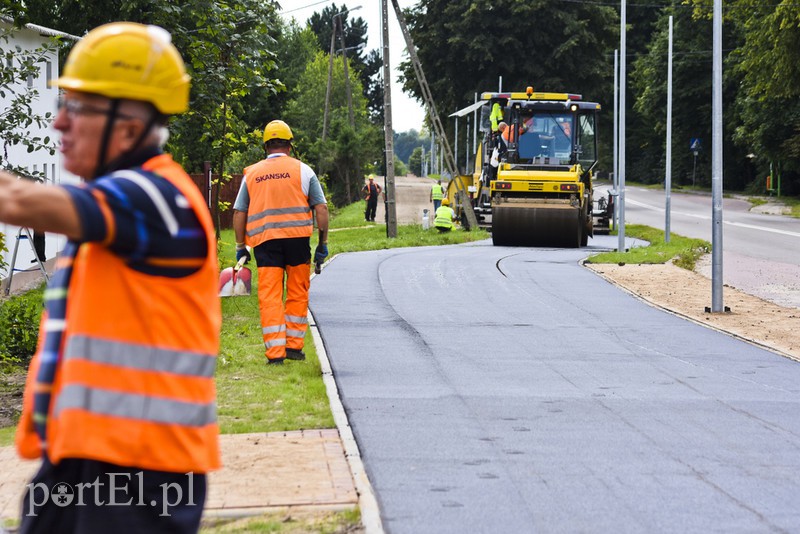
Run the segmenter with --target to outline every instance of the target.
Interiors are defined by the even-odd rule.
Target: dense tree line
[[[337,54],[331,80],[330,110],[327,139],[322,140],[332,16],[344,9],[332,4],[301,26],[286,22],[279,16],[280,4],[273,0],[238,0],[219,2],[188,0],[179,4],[146,0],[28,0],[22,8],[0,7],[19,24],[31,22],[79,36],[98,25],[116,20],[126,20],[159,25],[171,32],[175,44],[183,56],[192,80],[189,113],[172,118],[168,150],[191,172],[200,172],[205,161],[211,162],[213,172],[223,174],[223,180],[262,157],[261,132],[268,121],[278,118],[286,120],[294,130],[297,154],[316,168],[335,204],[343,204],[357,199],[358,182],[382,155],[381,115],[376,103],[383,98],[375,76],[380,65],[376,51],[365,53],[366,25],[362,18],[350,19],[344,13],[340,18],[348,55],[354,122],[350,124],[341,53]]]
[[[503,90],[522,90],[530,84],[537,90],[577,92],[604,105],[601,120],[601,170],[610,171],[613,99],[613,51],[619,47],[619,2],[568,0],[520,2],[505,0],[485,3],[469,0],[422,0],[406,15],[438,108],[452,111],[473,103],[474,92],[495,91],[502,75]],[[767,173],[781,173],[784,194],[800,195],[800,12],[792,2],[761,3],[753,0],[725,1],[723,34],[724,180],[726,189],[763,192]],[[701,139],[703,148],[697,156],[696,180],[699,185],[710,185],[711,163],[712,22],[710,1],[654,3],[650,0],[629,0],[627,4],[627,174],[630,179],[654,184],[664,180],[665,160],[667,49],[668,18],[673,15],[673,183],[690,183],[695,161],[689,147],[690,139]],[[404,89],[421,97],[410,64],[405,63]]]
[[[298,153],[317,169],[337,205],[357,199],[356,185],[364,174],[383,170],[381,57],[378,50],[366,51],[367,23],[332,2],[300,24],[283,22],[276,0],[252,0],[164,2],[149,0],[26,0],[23,9],[18,2],[0,4],[7,15],[78,35],[103,22],[123,19],[158,24],[171,31],[192,75],[191,112],[173,120],[170,149],[191,172],[198,172],[206,160],[216,169],[232,174],[261,156],[260,131],[269,119],[285,118],[296,132]],[[520,90],[531,84],[536,90],[576,92],[602,104],[600,171],[610,171],[613,98],[613,53],[619,45],[619,3],[596,0],[517,1],[421,0],[405,13],[438,109],[452,111],[473,103],[475,93],[496,89],[501,76],[504,90]],[[788,2],[765,4],[750,0],[730,0],[725,3],[723,37],[724,61],[724,176],[726,189],[763,191],[766,174],[781,175],[784,194],[800,194],[800,9]],[[673,124],[673,183],[710,184],[712,24],[709,0],[655,4],[650,0],[628,0],[627,33],[627,165],[629,179],[650,183],[663,182],[665,162],[667,33],[669,15],[674,21]],[[346,94],[341,41],[337,37],[330,62],[331,34],[335,18],[341,20],[350,76],[352,119]],[[404,90],[420,99],[421,92],[406,60],[402,79]],[[329,68],[332,75],[327,129],[323,123]],[[689,149],[689,139],[703,140],[696,161]],[[454,123],[442,120],[452,136]]]

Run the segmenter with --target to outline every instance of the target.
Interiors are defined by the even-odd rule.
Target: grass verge
[[[626,225],[626,237],[638,238],[648,242],[650,246],[633,248],[626,252],[605,252],[587,258],[585,262],[599,264],[606,263],[629,264],[659,264],[671,261],[676,265],[690,270],[694,269],[697,259],[711,251],[711,244],[704,240],[688,238],[670,232],[670,243],[665,243],[664,238],[664,231],[647,226],[639,225]]]

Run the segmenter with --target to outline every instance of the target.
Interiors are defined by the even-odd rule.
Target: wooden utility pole
[[[343,65],[345,80],[345,84],[348,107],[349,115],[349,122],[351,127],[355,129],[355,124],[352,100],[352,92],[349,77],[349,73],[343,25],[341,19],[341,12],[336,19],[338,20],[340,45],[342,49]]]
[[[433,98],[417,55],[413,40],[406,25],[405,20],[397,0],[391,0],[402,32],[404,36],[408,52],[427,107],[431,123],[439,139],[445,165],[450,173],[457,190],[456,195],[461,205],[465,218],[465,226],[467,230],[478,228],[478,222],[468,194],[462,182],[458,177],[457,168],[454,155],[437,112]],[[389,43],[385,42],[386,50]],[[386,70],[386,58],[384,64]],[[388,36],[384,38],[388,41]],[[388,34],[387,30],[383,31]]]
[[[397,223],[395,197],[395,186],[394,163],[392,118],[391,95],[391,75],[389,51],[388,11],[387,0],[381,0],[382,12],[383,68],[384,110],[385,156],[385,185],[387,224],[387,238],[397,238]]]
[[[328,123],[328,119],[330,103],[332,80],[333,58],[334,58],[335,48],[336,27],[335,22],[332,25],[332,31],[330,49],[328,74],[327,81],[325,102],[323,124],[322,139],[323,143],[326,140]]]

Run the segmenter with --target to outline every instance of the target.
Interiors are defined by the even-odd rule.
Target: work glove
[[[315,250],[314,261],[316,264],[320,264],[324,262],[328,255],[328,249],[326,244],[321,243],[317,245]]]
[[[251,255],[246,246],[247,245],[243,245],[240,249],[237,245],[236,253],[236,257],[237,263],[243,258],[245,258],[244,264],[248,263],[251,259]]]

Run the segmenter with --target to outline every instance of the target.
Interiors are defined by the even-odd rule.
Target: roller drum
[[[551,246],[569,248],[576,248],[581,245],[583,228],[579,209],[571,206],[567,207],[546,206],[548,207],[510,206],[493,206],[492,215],[492,234],[493,244],[499,246]]]

